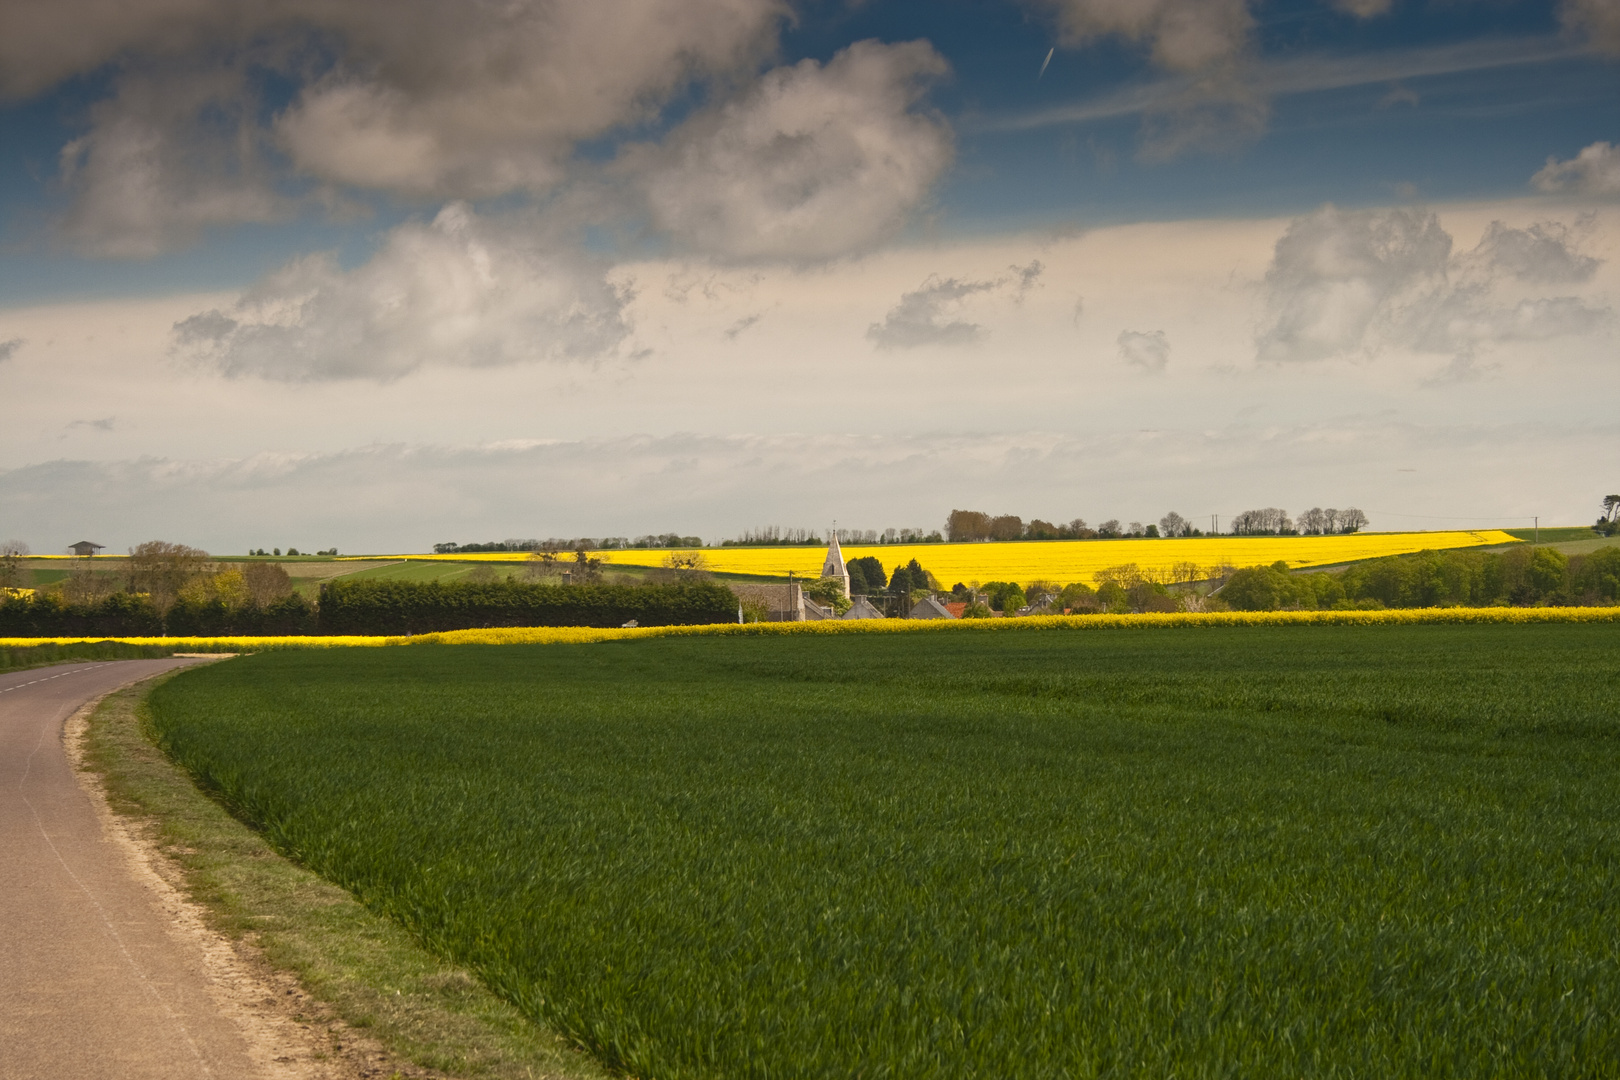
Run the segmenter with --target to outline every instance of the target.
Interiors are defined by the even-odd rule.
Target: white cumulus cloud
[[[653,222],[690,249],[737,259],[818,259],[862,249],[894,233],[924,197],[952,157],[951,132],[940,119],[916,107],[929,82],[948,71],[944,60],[926,41],[889,45],[865,40],[848,47],[823,66],[811,59],[768,72],[749,93],[687,121],[660,147],[641,147],[627,154],[620,167],[639,174]]]
[[[1570,191],[1581,194],[1605,197],[1620,196],[1620,147],[1600,140],[1582,149],[1575,158],[1564,161],[1549,157],[1545,166],[1533,176],[1532,183],[1540,190],[1551,193]]]
[[[1536,340],[1590,332],[1608,320],[1608,310],[1574,296],[1537,297],[1513,294],[1525,284],[1572,284],[1590,279],[1600,261],[1576,251],[1570,229],[1553,221],[1518,230],[1494,221],[1474,250],[1454,255],[1452,238],[1432,212],[1416,208],[1346,211],[1327,206],[1293,222],[1276,245],[1264,284],[1271,317],[1257,339],[1259,359],[1273,362],[1308,361],[1368,354],[1390,345],[1468,359],[1480,348],[1508,341]]]
[[[462,204],[451,204],[430,223],[397,227],[377,254],[365,265],[345,272],[328,254],[301,258],[261,282],[229,310],[212,309],[175,324],[175,345],[181,352],[234,377],[248,375],[286,381],[351,378],[393,379],[427,365],[485,366],[548,360],[591,359],[611,352],[628,334],[625,290],[605,280],[603,267],[566,244],[547,245],[540,230],[480,218]]]

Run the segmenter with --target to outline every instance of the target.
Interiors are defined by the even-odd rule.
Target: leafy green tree
[[[889,594],[898,597],[907,597],[917,592],[930,590],[932,586],[931,576],[921,566],[916,559],[912,559],[907,564],[897,567],[889,581]]]
[[[1101,609],[1096,590],[1084,583],[1077,582],[1064,586],[1054,603],[1059,609],[1074,612],[1094,612]]]
[[[1280,609],[1291,594],[1285,570],[1274,565],[1248,567],[1236,571],[1219,593],[1222,600],[1236,611],[1271,611]]]
[[[1578,603],[1612,603],[1620,600],[1620,547],[1605,547],[1586,555],[1573,557],[1570,561],[1570,592]]]
[[[993,581],[983,584],[982,591],[986,594],[991,608],[997,611],[1008,612],[1015,611],[1025,606],[1028,601],[1022,588],[1017,582]]]
[[[882,592],[888,585],[888,577],[880,560],[872,556],[863,556],[847,561],[846,566],[849,572],[851,592],[859,594],[874,594]]]
[[[803,586],[802,591],[804,596],[825,607],[829,607],[837,614],[842,615],[852,607],[852,601],[845,596],[841,582],[834,578],[825,578]]]
[[[1025,584],[1024,589],[1027,605],[1039,605],[1055,601],[1061,591],[1061,587],[1056,583],[1051,581],[1038,579]]]
[[[1532,553],[1529,569],[1529,580],[1539,599],[1551,599],[1564,592],[1568,571],[1568,558],[1553,548],[1537,547]]]

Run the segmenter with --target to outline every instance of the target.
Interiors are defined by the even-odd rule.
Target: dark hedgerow
[[[737,600],[727,588],[712,584],[622,585],[557,585],[519,582],[457,583],[360,580],[329,582],[322,586],[320,598],[320,631],[330,634],[412,634],[487,627],[560,626],[616,627],[633,620],[641,626],[706,624],[735,620]]]
[[[641,626],[708,624],[735,620],[737,600],[727,588],[712,584],[620,585],[555,585],[514,582],[464,583],[373,581],[337,581],[322,585],[319,607],[294,594],[261,606],[230,607],[218,599],[182,599],[162,613],[144,595],[117,593],[92,603],[71,604],[52,592],[0,599],[0,637],[107,637],[345,634],[409,634],[492,627],[561,626],[617,627],[633,620]]]
[[[320,633],[316,607],[302,596],[293,593],[263,605],[229,606],[220,599],[199,600],[181,599],[169,611],[165,620],[166,632],[172,636],[194,636],[199,637],[245,635],[256,636],[293,636]]]
[[[163,616],[144,594],[114,593],[98,601],[83,603],[69,603],[53,592],[0,598],[0,637],[113,637],[162,636],[164,628]]]

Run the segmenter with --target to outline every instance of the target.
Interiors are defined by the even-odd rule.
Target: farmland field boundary
[[[83,765],[98,780],[111,810],[129,820],[190,899],[202,907],[210,927],[263,962],[280,981],[294,980],[316,1016],[300,1015],[300,1022],[337,1020],[366,1042],[377,1042],[404,1067],[395,1076],[555,1077],[559,1080],[601,1080],[607,1075],[593,1058],[523,1016],[462,969],[427,953],[396,924],[367,910],[346,891],[278,855],[263,838],[198,789],[189,774],[166,757],[149,739],[144,699],[167,675],[109,695],[90,715],[85,731]]]
[[[1585,623],[1620,623],[1620,606],[1610,607],[1542,607],[1430,608],[1232,612],[1194,612],[1049,616],[971,620],[923,620],[901,619],[738,624],[732,623],[626,628],[566,627],[518,627],[460,630],[414,635],[370,635],[292,636],[0,638],[0,647],[109,642],[203,651],[229,652],[287,648],[372,647],[433,644],[581,644],[673,636],[754,636],[893,633],[985,633],[1143,629],[1205,628],[1209,629],[1307,625],[1338,626]]]

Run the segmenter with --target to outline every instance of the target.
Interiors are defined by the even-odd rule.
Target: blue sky
[[[1384,524],[1537,512],[1577,519],[1617,462],[1598,401],[1613,388],[1615,211],[1620,178],[1620,6],[1609,0],[1143,0],[804,0],[650,0],[607,17],[551,1],[460,8],[291,0],[244,9],[217,0],[103,7],[91,0],[23,9],[0,47],[0,392],[41,418],[0,437],[0,527],[54,548],[57,530],[127,529],[83,494],[112,474],[156,492],[176,472],[210,478],[141,528],[226,546],[268,542],[220,485],[246,462],[313,462],[454,459],[466,482],[361,519],[334,493],[312,545],[419,546],[456,527],[510,536],[665,530],[711,534],[867,515],[871,526],[929,524],[958,504],[1004,497],[1032,504],[986,509],[1061,517],[1221,512],[1309,498],[1310,478],[1260,449],[1279,436],[1343,446],[1314,473],[1350,490],[1320,498],[1389,503]],[[832,480],[801,476],[795,498],[729,460],[794,438],[836,440],[850,463],[901,457],[921,470],[900,489],[862,491],[853,508]],[[564,500],[458,496],[523,475],[538,446],[598,446],[605,480]],[[1553,496],[1475,474],[1479,441],[1494,439],[1516,460],[1587,459]],[[740,478],[704,497],[631,484],[650,444],[697,440],[665,462]],[[1416,490],[1408,466],[1383,461],[1394,431],[1449,463]],[[1179,454],[1206,438],[1226,456],[1209,479],[1188,486]],[[853,386],[881,395],[911,384],[916,414],[897,425]],[[1117,440],[1147,429],[1182,447],[1128,453]],[[1091,473],[1051,447],[1112,445]],[[1002,463],[971,484],[962,463],[982,453]],[[1006,479],[1031,452],[1049,463]],[[123,373],[154,394],[118,390]],[[1581,437],[1557,418],[1589,418]]]

